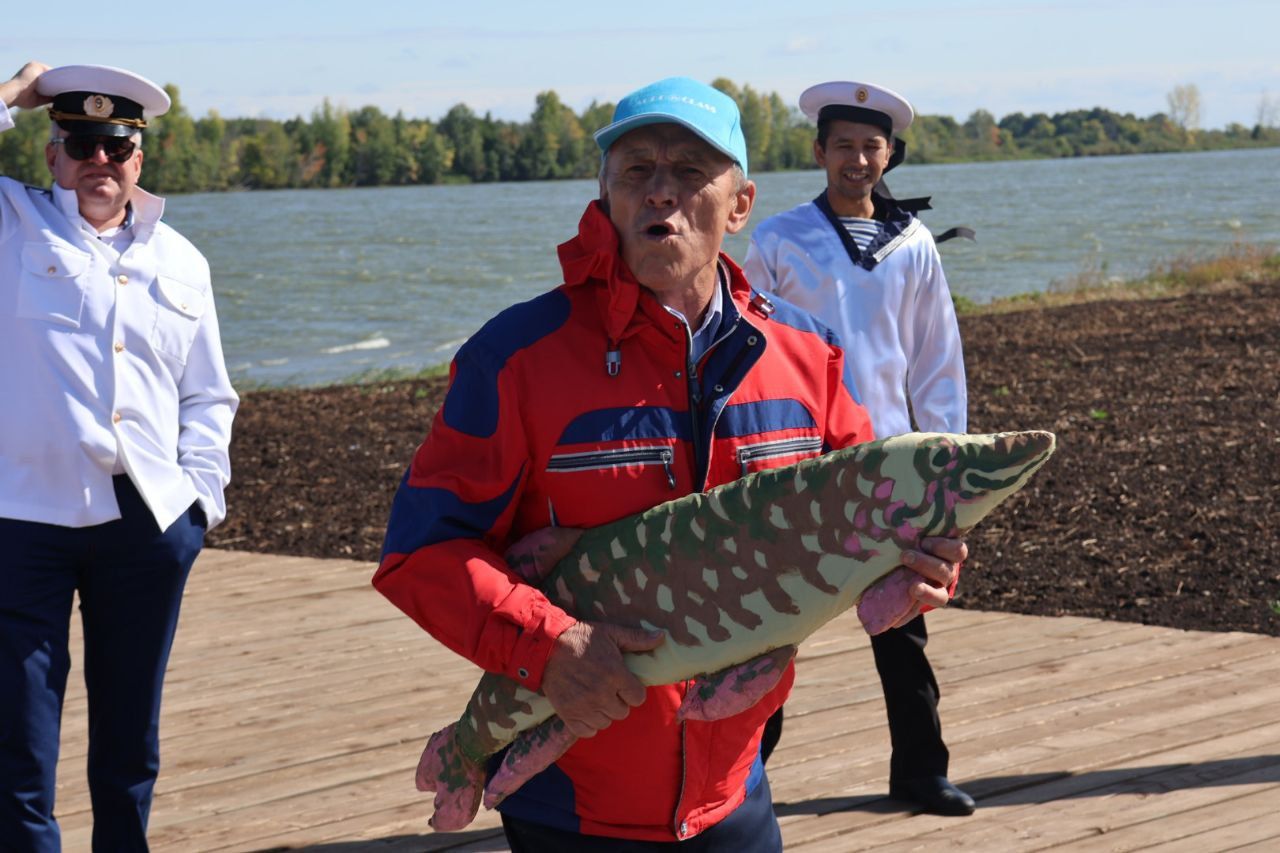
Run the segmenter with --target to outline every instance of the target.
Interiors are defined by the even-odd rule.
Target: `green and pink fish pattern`
[[[558,530],[540,531],[515,544],[508,556],[514,570],[525,572],[555,604],[580,619],[664,631],[667,639],[653,651],[626,655],[627,666],[646,686],[692,681],[679,713],[683,719],[719,720],[752,706],[778,682],[802,640],[853,605],[867,633],[883,632],[914,607],[909,589],[916,576],[901,566],[901,554],[927,536],[962,536],[1005,499],[1019,490],[1054,451],[1055,435],[1042,430],[979,435],[911,433],[862,444],[784,467],[759,472],[703,493],[693,494],[582,533],[569,552],[541,577],[537,552],[557,553]],[[460,830],[474,819],[482,799],[491,808],[557,759],[575,742],[544,696],[503,675],[485,674],[460,720],[431,736],[418,766],[417,788],[436,793],[432,826],[441,831]],[[485,762],[510,744],[502,763],[486,787]]]

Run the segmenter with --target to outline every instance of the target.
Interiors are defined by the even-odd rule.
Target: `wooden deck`
[[[880,692],[866,640],[851,617],[830,624],[805,646],[783,740],[769,768],[788,851],[948,849],[983,850],[1277,850],[1280,839],[1280,639],[1256,635],[1198,633],[1076,618],[1051,619],[949,609],[930,616],[931,654],[944,695],[942,710],[954,779],[979,798],[979,812],[965,820],[916,815],[886,797],[888,744]],[[485,812],[465,833],[433,834],[428,827],[430,800],[413,789],[412,772],[427,734],[458,715],[475,682],[476,670],[437,645],[371,589],[369,564],[207,551],[194,570],[166,686],[162,769],[150,825],[154,851],[304,850],[318,852],[506,849],[493,815]],[[65,710],[58,807],[67,851],[88,850],[90,816],[84,783],[85,705],[79,676],[74,672]]]

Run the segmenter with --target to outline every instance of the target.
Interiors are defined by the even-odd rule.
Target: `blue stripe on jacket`
[[[769,319],[795,329],[814,334],[824,339],[827,344],[844,349],[836,331],[827,326],[807,311],[796,306],[774,293],[769,293],[768,297],[775,309]],[[861,398],[854,380],[846,352],[842,381],[853,400],[861,405]]]
[[[715,434],[719,438],[741,437],[794,428],[818,428],[812,415],[804,405],[792,398],[785,398],[730,405],[726,407],[716,425]]]
[[[565,428],[558,441],[559,445],[609,441],[617,441],[641,439],[674,439],[682,441],[691,440],[687,414],[678,414],[668,407],[648,406],[636,406],[593,410],[575,417]]]
[[[497,519],[510,504],[524,473],[524,466],[504,493],[489,501],[468,503],[447,489],[415,487],[409,484],[410,469],[406,471],[393,501],[382,552],[383,559],[390,553],[410,554],[422,547],[459,538],[479,538],[492,528]]]
[[[443,406],[443,420],[449,427],[461,433],[479,438],[489,438],[496,431],[500,416],[498,378],[507,361],[518,352],[556,331],[568,320],[571,305],[567,296],[559,290],[553,290],[534,299],[508,308],[490,320],[460,348],[455,358],[455,374]]]

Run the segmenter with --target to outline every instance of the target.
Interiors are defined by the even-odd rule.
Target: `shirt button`
[[[57,266],[49,266],[46,273],[51,275],[57,272]]]
[[[126,285],[129,280],[128,276],[124,274],[117,275],[117,280],[118,284],[122,285]]]
[[[678,370],[674,372],[674,377],[678,379],[682,377],[682,372]]]
[[[113,413],[112,420],[113,423],[118,424],[122,419],[121,414],[117,412]]]
[[[114,351],[117,353],[121,353],[125,350],[125,346],[122,342],[118,341],[114,343]]]
[[[519,667],[517,671],[518,676],[522,679],[526,679],[529,677],[529,673],[527,669],[523,667]]]

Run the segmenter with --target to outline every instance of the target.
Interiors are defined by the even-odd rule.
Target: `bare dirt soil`
[[[969,536],[972,557],[966,566],[955,606],[1045,615],[1072,614],[1192,629],[1252,631],[1280,636],[1280,618],[1267,604],[1280,596],[1280,294],[1279,283],[1227,286],[1212,292],[1159,300],[1108,301],[962,317],[974,433],[1043,427],[1058,433],[1059,451],[1030,485]],[[299,555],[377,560],[390,501],[408,461],[441,402],[446,381],[439,378],[367,385],[257,391],[246,394],[235,424],[228,520],[209,537],[210,546]]]

